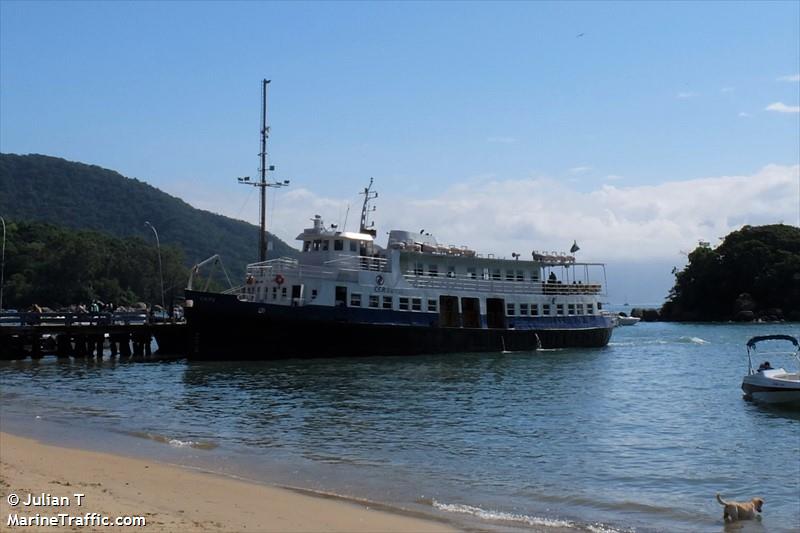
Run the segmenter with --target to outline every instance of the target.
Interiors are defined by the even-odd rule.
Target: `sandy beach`
[[[454,531],[447,524],[344,500],[300,493],[289,489],[261,485],[155,462],[83,450],[58,447],[0,432],[0,507],[3,530],[48,531],[108,531],[109,527],[92,523],[94,512],[114,520],[118,517],[144,517],[146,525],[132,528],[147,531],[358,532],[435,532]],[[76,521],[71,525],[24,527],[22,523],[9,527],[10,515],[20,520],[37,515],[58,517],[59,513],[81,518],[87,525],[79,527]],[[8,503],[12,493],[20,499],[14,508]]]

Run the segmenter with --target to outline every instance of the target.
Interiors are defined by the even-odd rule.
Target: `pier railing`
[[[95,326],[148,324],[157,322],[161,323],[171,320],[160,317],[152,317],[145,311],[138,312],[97,313],[67,312],[6,312],[0,313],[0,326]]]

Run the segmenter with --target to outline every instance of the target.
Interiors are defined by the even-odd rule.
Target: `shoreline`
[[[145,531],[251,531],[299,533],[304,532],[449,532],[458,530],[444,521],[386,505],[303,489],[265,485],[196,468],[188,468],[155,461],[53,445],[8,433],[4,430],[0,434],[0,518],[6,526],[10,515],[29,517],[34,515],[53,516],[63,513],[78,517],[94,512],[109,517],[144,517],[146,525],[138,529]],[[34,502],[43,495],[44,503],[51,503],[51,499],[67,497],[71,506],[23,506],[30,496]],[[15,527],[28,531],[53,531],[71,529],[67,524],[62,528],[20,526]],[[8,496],[16,493],[21,501],[15,508],[8,503]],[[90,524],[85,531],[105,531],[109,528]],[[76,493],[85,494],[78,506]]]

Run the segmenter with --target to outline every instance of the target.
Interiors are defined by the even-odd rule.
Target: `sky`
[[[430,231],[443,243],[461,245],[502,256],[539,250],[566,250],[577,239],[582,260],[607,262],[610,300],[660,304],[672,284],[672,271],[701,240],[712,242],[745,224],[782,223],[800,225],[800,2],[468,2],[224,2],[27,2],[0,0],[0,152],[41,153],[102,166],[142,180],[203,209],[258,223],[257,190],[237,184],[236,176],[258,176],[261,78],[269,78],[270,163],[276,165],[272,180],[292,180],[289,187],[269,192],[268,227],[291,245],[313,214],[356,230],[360,207],[358,193],[373,176],[379,195],[375,220],[381,237],[391,228]]]

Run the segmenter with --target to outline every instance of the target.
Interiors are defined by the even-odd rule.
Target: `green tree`
[[[729,320],[737,317],[746,302],[756,316],[782,316],[796,320],[800,319],[800,228],[781,224],[760,226],[746,226],[729,234],[716,249],[701,245],[689,254],[689,262],[683,270],[676,273],[676,281],[662,310],[662,317],[675,320]]]
[[[117,238],[95,231],[77,231],[42,223],[7,221],[6,280],[4,291],[4,306],[8,308],[27,308],[35,304],[55,308],[72,304],[87,303],[97,300],[125,305],[141,301],[152,304],[161,303],[157,248],[154,244],[137,237]],[[185,265],[182,251],[175,247],[167,245],[161,247],[165,283],[171,283],[173,297],[180,298],[188,277],[188,269]]]

